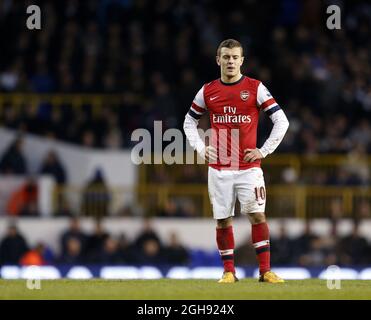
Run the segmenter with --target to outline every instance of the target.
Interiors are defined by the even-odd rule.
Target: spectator
[[[371,262],[371,260],[368,254],[370,252],[370,248],[368,244],[366,239],[360,235],[359,230],[359,221],[354,221],[352,233],[349,235],[344,237],[339,240],[340,262],[343,265],[357,265],[362,264],[364,265]]]
[[[148,238],[142,242],[142,245],[139,250],[136,259],[138,264],[142,264],[157,265],[163,263],[165,263],[165,261],[162,249],[159,242],[152,238]]]
[[[136,245],[131,243],[128,239],[125,234],[121,234],[118,239],[119,243],[119,250],[120,250],[123,262],[124,262],[128,264],[134,263],[137,261],[136,257],[137,251],[135,246]]]
[[[153,228],[150,219],[145,219],[143,222],[143,227],[141,231],[134,242],[135,248],[137,252],[136,259],[137,263],[141,263],[156,264],[164,262],[163,257],[163,251],[162,244],[159,237]]]
[[[21,257],[20,264],[23,265],[45,265],[54,263],[54,254],[51,249],[48,248],[44,243],[40,242],[34,247],[34,248],[28,251]]]
[[[15,265],[19,264],[21,257],[27,252],[28,248],[27,242],[23,236],[19,232],[15,225],[9,225],[6,236],[2,240],[0,244],[0,265]]]
[[[338,263],[338,249],[337,245],[338,241],[337,230],[337,225],[338,221],[334,218],[331,222],[331,228],[330,233],[324,236],[312,238],[309,243],[309,249],[304,253],[299,256],[299,264],[303,266],[310,267],[314,267],[326,265],[332,265]]]
[[[14,216],[22,215],[25,216],[35,216],[39,215],[38,210],[38,187],[36,181],[31,177],[25,184],[21,186],[21,188],[15,191],[10,197],[7,204],[7,213]]]
[[[164,249],[164,253],[165,261],[170,264],[175,265],[184,265],[189,263],[189,256],[188,252],[185,247],[181,244],[177,235],[175,232],[171,232],[169,238],[169,243]]]
[[[46,265],[47,264],[54,264],[56,259],[54,251],[45,243],[43,242],[39,242],[36,246],[36,248],[40,253]]]
[[[311,249],[313,241],[317,240],[318,238],[317,236],[312,233],[311,229],[310,220],[305,220],[304,232],[297,238],[293,240],[293,255],[295,258],[295,263],[300,263],[302,257],[309,253]]]
[[[158,243],[159,247],[161,247],[161,242],[159,237],[153,228],[150,219],[144,219],[143,224],[142,230],[141,231],[134,242],[136,247],[140,250],[143,246],[146,241],[149,240],[153,240]]]
[[[271,244],[271,250],[272,264],[277,265],[287,265],[292,263],[293,256],[292,255],[293,242],[291,240],[288,236],[287,233],[284,222],[282,223],[279,230],[279,234],[277,238],[272,239]]]
[[[65,184],[66,180],[66,175],[65,170],[57,155],[55,151],[49,151],[43,161],[39,171],[41,175],[42,174],[47,174],[53,176],[53,177],[58,185],[61,185]]]
[[[5,174],[15,174],[22,175],[27,173],[27,168],[26,161],[24,157],[22,149],[23,147],[23,141],[22,137],[18,137],[9,147],[5,152],[3,156],[0,161],[0,173]]]
[[[324,252],[320,238],[314,238],[309,244],[309,248],[307,252],[308,253],[302,254],[300,255],[298,261],[299,265],[305,267],[314,267],[324,265],[325,261],[325,257],[326,253]]]
[[[95,228],[92,234],[87,237],[87,242],[86,251],[88,256],[91,261],[95,261],[98,257],[99,253],[101,252],[104,245],[106,241],[109,237],[109,235],[103,228],[102,223],[100,220],[96,220],[95,224]]]
[[[74,217],[70,220],[70,224],[69,229],[65,231],[62,235],[60,239],[62,255],[63,256],[67,254],[68,247],[68,243],[71,238],[76,239],[79,243],[79,249],[78,251],[84,250],[86,245],[86,237],[85,233],[81,231],[79,219]],[[74,243],[70,244],[71,248],[69,249],[75,252],[78,250],[76,250],[77,244]]]
[[[100,249],[98,257],[98,261],[101,263],[108,264],[118,264],[123,262],[123,258],[121,253],[120,251],[119,244],[118,240],[114,238],[109,236],[105,240],[102,247]]]
[[[111,200],[110,192],[105,181],[103,173],[101,169],[97,169],[94,176],[92,180],[89,181],[83,192],[83,196],[81,212],[87,216],[92,216],[97,219],[101,219],[103,217],[108,215],[109,213],[110,200]]]
[[[64,264],[83,264],[86,262],[85,257],[83,251],[83,245],[81,241],[78,237],[77,237],[72,236],[67,238],[65,246],[66,246],[65,250],[62,254],[59,259],[59,263]]]

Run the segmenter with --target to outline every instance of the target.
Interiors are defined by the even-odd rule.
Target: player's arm
[[[289,126],[289,122],[284,112],[280,107],[264,85],[260,83],[258,88],[257,97],[258,106],[267,114],[273,123],[273,127],[271,132],[268,138],[260,149],[245,149],[245,153],[244,160],[248,162],[252,162],[259,159],[265,158],[269,154],[273,153],[278,146],[281,142]]]
[[[189,142],[192,148],[197,151],[199,155],[209,161],[216,161],[217,157],[215,148],[209,146],[205,146],[204,141],[200,137],[197,127],[198,127],[199,120],[202,116],[207,110],[203,94],[203,86],[197,94],[191,105],[190,109],[186,115],[183,126],[184,131]]]

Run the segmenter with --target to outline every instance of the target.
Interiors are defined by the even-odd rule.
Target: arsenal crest
[[[244,90],[240,92],[240,96],[243,101],[246,101],[249,97],[249,91],[245,90]]]

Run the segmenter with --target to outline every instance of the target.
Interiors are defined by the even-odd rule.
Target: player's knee
[[[232,225],[232,219],[230,216],[229,218],[223,219],[218,219],[217,222],[217,227],[220,228],[226,228]]]
[[[258,213],[251,213],[250,216],[250,220],[253,224],[257,224],[266,222],[266,218],[264,213],[260,212]]]

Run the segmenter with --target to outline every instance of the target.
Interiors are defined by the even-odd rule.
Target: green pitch
[[[62,280],[41,280],[41,289],[28,290],[26,280],[0,280],[0,299],[133,299],[146,300],[157,299],[161,300],[170,299],[180,300],[193,299],[212,299],[235,300],[260,299],[371,299],[371,281],[345,280],[341,281],[341,289],[328,290],[325,280],[313,279],[296,281],[292,280],[282,284],[276,284],[258,283],[256,279],[244,279],[234,284],[219,284],[214,280],[174,280],[170,279],[152,280],[104,280],[100,279],[82,280]]]

